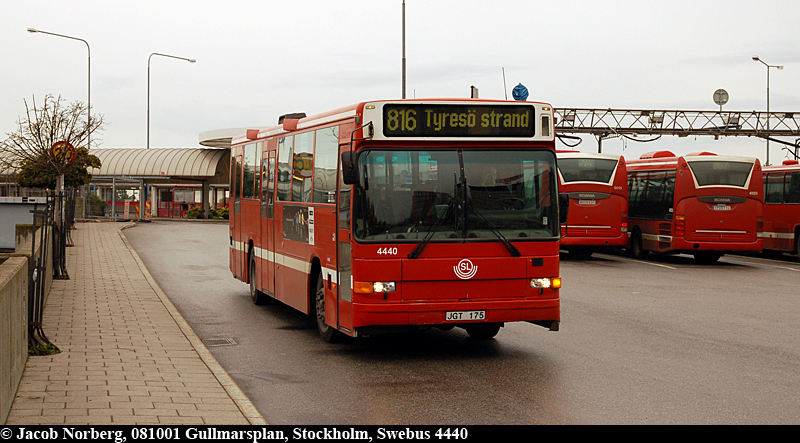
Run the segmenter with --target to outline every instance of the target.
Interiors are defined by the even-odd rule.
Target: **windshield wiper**
[[[467,210],[471,209],[484,223],[489,229],[506,247],[509,251],[513,257],[520,257],[521,255],[520,251],[508,240],[495,228],[495,226],[486,219],[483,214],[482,214],[475,208],[473,203]]]
[[[448,204],[446,210],[437,218],[435,222],[427,232],[423,239],[407,257],[410,259],[414,259],[418,258],[422,251],[429,242],[432,237],[436,232],[438,228],[447,217],[451,210],[455,205],[456,200],[452,199]]]
[[[454,173],[454,182],[453,197],[448,203],[447,207],[443,213],[437,217],[436,221],[426,233],[425,237],[423,239],[408,256],[408,259],[417,259],[421,253],[441,224],[447,217],[451,210],[455,208],[457,200],[458,200],[459,184],[457,176]]]

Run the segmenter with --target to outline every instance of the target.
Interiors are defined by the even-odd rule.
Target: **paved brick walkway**
[[[74,247],[67,248],[67,268],[70,280],[55,280],[44,311],[43,321],[45,334],[62,352],[58,355],[29,357],[7,424],[11,425],[82,424],[266,424],[262,417],[204,346],[155,282],[121,232],[129,224],[107,223],[78,223],[72,233]]]

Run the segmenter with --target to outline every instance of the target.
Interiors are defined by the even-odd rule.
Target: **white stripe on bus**
[[[273,252],[266,249],[255,247],[254,252],[255,256],[270,262],[310,275],[311,271],[311,264],[305,261],[289,256]],[[327,280],[329,275],[333,283],[339,284],[339,274],[337,270],[323,267],[322,269],[323,279]],[[242,242],[235,241],[231,249],[247,253],[246,244]]]

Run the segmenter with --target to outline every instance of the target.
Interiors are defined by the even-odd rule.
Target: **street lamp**
[[[191,63],[195,63],[197,61],[194,59],[184,58],[165,54],[157,53],[152,53],[148,58],[148,80],[147,109],[147,150],[150,146],[150,61],[153,55],[178,59],[187,61]]]
[[[405,0],[403,0],[402,5],[402,99],[406,99],[406,39],[405,32],[406,28],[405,17]]]
[[[757,56],[753,56],[752,59],[765,65],[767,69],[767,117],[766,128],[768,132],[770,128],[770,113],[769,72],[769,68],[776,68],[779,70],[783,70],[783,65],[770,65],[762,60]],[[766,161],[765,166],[769,166],[770,162],[769,139],[766,139]]]
[[[88,53],[88,80],[87,115],[87,128],[89,131],[87,135],[87,149],[90,149],[91,135],[90,121],[91,115],[91,58],[89,45],[87,41],[79,38],[44,31],[31,28],[27,28],[28,33],[39,33],[81,41],[86,44]]]

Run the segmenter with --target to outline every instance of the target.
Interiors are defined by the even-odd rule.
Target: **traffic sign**
[[[75,148],[71,143],[64,141],[60,141],[53,144],[50,151],[51,155],[56,161],[60,162],[71,163],[75,160],[77,152]]]
[[[727,103],[729,99],[729,95],[726,90],[722,89],[719,89],[714,92],[713,99],[716,104],[720,106],[721,106]]]

